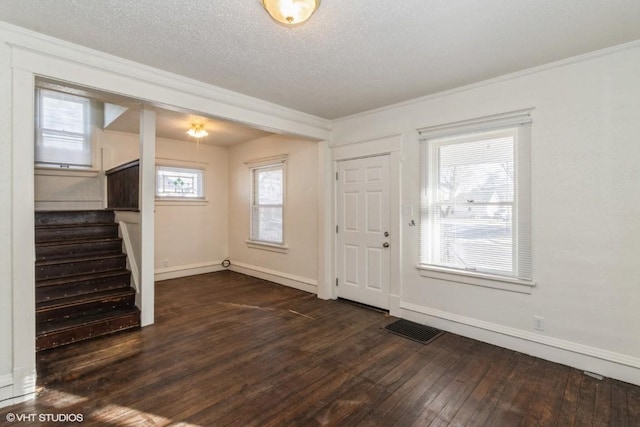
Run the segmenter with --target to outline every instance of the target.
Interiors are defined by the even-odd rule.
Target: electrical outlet
[[[538,316],[534,316],[534,326],[533,326],[535,330],[544,331],[544,317]]]

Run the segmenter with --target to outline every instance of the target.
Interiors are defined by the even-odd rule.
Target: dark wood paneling
[[[232,272],[222,272],[156,283],[156,324],[138,331],[96,339],[38,353],[39,384],[43,387],[37,400],[0,410],[0,420],[8,413],[82,413],[87,425],[165,425],[176,424],[208,426],[421,426],[425,425],[510,426],[639,426],[640,387],[609,379],[595,380],[574,369],[448,333],[426,346],[389,333],[383,329],[396,318],[339,301],[324,301],[306,293]]]
[[[107,199],[108,209],[121,210],[139,210],[139,160],[135,160],[104,172],[107,177]]]

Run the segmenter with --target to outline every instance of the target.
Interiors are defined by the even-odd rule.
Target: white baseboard
[[[304,291],[318,295],[317,294],[317,280],[310,279],[260,267],[241,263],[232,262],[229,270],[236,272],[276,283]]]
[[[0,388],[2,388],[8,386],[13,385],[13,376],[11,373],[7,373],[9,374],[0,375]]]
[[[8,386],[6,387],[0,387],[0,408],[7,407],[34,399],[36,396],[35,392],[20,396],[12,396],[13,392],[13,386]]]
[[[155,271],[155,281],[160,281],[184,277],[221,271],[225,269],[221,264],[222,261],[212,261],[212,262],[193,264],[157,269]]]
[[[0,376],[0,382],[0,408],[13,405],[33,399],[36,395],[36,373],[34,364],[33,369],[28,367],[24,367],[13,370],[13,373],[8,373]]]
[[[547,360],[634,384],[640,385],[640,358],[631,356],[581,344],[480,320],[406,302],[400,302],[398,312],[392,308],[392,314],[413,321],[481,341]]]

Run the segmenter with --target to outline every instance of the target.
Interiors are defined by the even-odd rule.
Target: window
[[[531,280],[529,150],[530,117],[527,112],[456,124],[452,126],[421,130],[423,150],[423,175],[420,241],[420,263],[422,267],[438,268],[481,275]]]
[[[269,244],[284,245],[283,228],[284,180],[284,161],[279,163],[251,168],[252,182],[251,235],[250,240],[254,242],[260,242]]]
[[[162,166],[156,166],[156,198],[173,198],[196,199],[204,199],[203,171],[199,169],[182,168]]]
[[[61,167],[92,167],[92,156],[90,132],[90,99],[37,88],[36,93],[36,132],[35,163],[42,165],[57,165]]]

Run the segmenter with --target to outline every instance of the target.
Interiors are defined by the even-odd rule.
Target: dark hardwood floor
[[[156,325],[38,353],[39,392],[36,400],[0,410],[0,425],[8,414],[82,414],[83,422],[68,425],[135,426],[158,425],[207,426],[445,426],[640,426],[640,387],[608,379],[596,380],[577,370],[448,333],[425,346],[387,332],[383,327],[396,320],[388,315],[340,301],[323,301],[309,294],[231,272],[224,272],[159,282],[156,291]],[[7,425],[47,425],[37,420]]]

